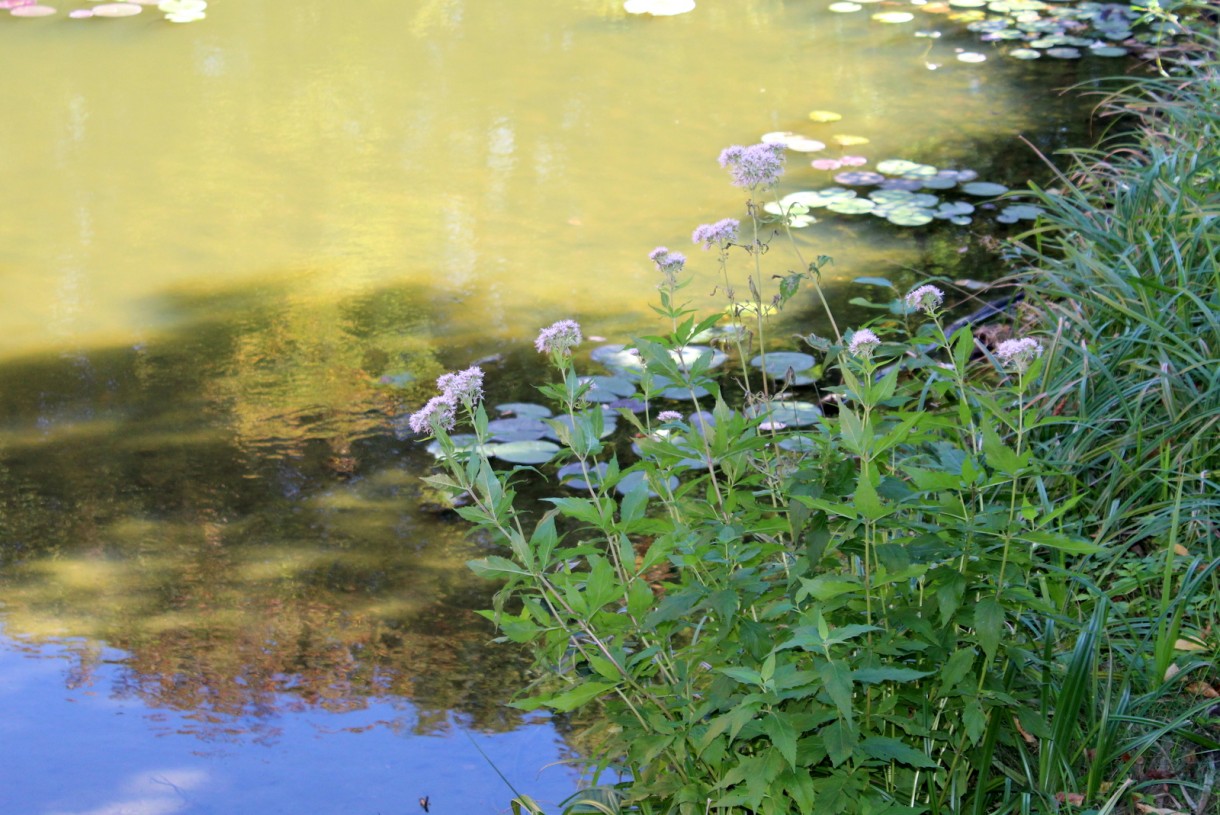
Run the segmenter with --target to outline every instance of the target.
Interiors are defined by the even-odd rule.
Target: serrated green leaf
[[[852,713],[852,673],[844,662],[832,660],[821,662],[815,667],[843,719],[850,720]]]
[[[992,597],[985,597],[974,605],[974,624],[979,643],[989,661],[996,655],[1000,641],[1005,617],[1003,607]]]
[[[890,681],[897,682],[907,682],[931,675],[931,672],[921,671],[907,668],[895,667],[883,667],[881,668],[864,668],[853,671],[852,676],[854,681],[866,684],[873,684]]]
[[[585,682],[568,691],[555,694],[544,694],[509,704],[513,707],[525,710],[534,710],[540,707],[548,707],[561,712],[570,711],[613,689],[618,684],[615,682]]]
[[[894,738],[874,736],[862,740],[859,745],[859,749],[873,758],[883,761],[893,761],[917,768],[935,768],[938,764],[923,752],[915,749]]]
[[[850,758],[856,746],[857,738],[854,729],[844,721],[840,720],[828,725],[821,730],[820,734],[833,766],[837,767]]]
[[[953,690],[969,672],[974,662],[975,653],[972,648],[962,648],[957,651],[948,659],[940,673],[940,681],[943,695]]]
[[[791,724],[784,715],[772,710],[763,723],[763,730],[788,764],[789,768],[795,769],[796,763],[797,733]]]

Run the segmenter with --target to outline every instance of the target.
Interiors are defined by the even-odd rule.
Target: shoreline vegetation
[[[446,471],[429,479],[496,547],[471,568],[505,584],[488,613],[505,639],[531,646],[540,678],[516,706],[575,715],[584,723],[593,785],[562,805],[569,813],[752,813],[1201,815],[1220,811],[1214,791],[1220,757],[1220,680],[1215,663],[1220,579],[1220,82],[1214,8],[1152,9],[1190,25],[1193,48],[1148,77],[1125,80],[1106,108],[1135,118],[1135,127],[1093,149],[1075,151],[1053,187],[1022,194],[1044,212],[1009,248],[1024,301],[1001,331],[949,324],[939,280],[928,280],[895,302],[892,314],[863,325],[834,324],[832,338],[805,337],[821,364],[817,406],[790,398],[793,371],[767,362],[768,320],[804,288],[818,289],[824,257],[810,262],[760,215],[783,171],[783,149],[764,144],[726,149],[720,163],[749,198],[743,222],[730,218],[696,228],[692,241],[719,265],[728,312],[704,318],[682,302],[686,256],[661,246],[654,252],[665,335],[638,337],[615,371],[644,392],[646,409],[610,414],[634,430],[633,456],[607,440],[608,414],[590,400],[579,324],[565,319],[542,331],[535,345],[558,375],[539,390],[562,410],[551,423],[577,491],[555,488],[540,516],[518,499],[513,483],[537,475],[494,468],[483,447],[491,438],[479,367],[441,377],[438,396],[411,418],[414,431],[433,435]],[[675,388],[686,392],[693,412],[656,408]],[[516,795],[514,812],[543,812],[525,793]],[[690,350],[710,335],[728,354]],[[730,376],[712,370],[725,355],[740,365]],[[459,420],[474,438],[450,435]]]

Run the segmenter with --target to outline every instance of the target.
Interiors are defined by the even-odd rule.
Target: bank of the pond
[[[462,514],[507,548],[474,564],[476,571],[508,580],[496,617],[507,638],[533,644],[540,668],[554,675],[524,705],[598,713],[599,735],[582,740],[600,765],[624,769],[632,781],[594,791],[588,811],[763,813],[819,812],[966,813],[1216,813],[1219,677],[1215,661],[1220,592],[1220,222],[1215,209],[1220,192],[1220,75],[1214,19],[1179,8],[1196,28],[1185,59],[1165,60],[1160,72],[1123,80],[1105,110],[1135,118],[1125,134],[1072,154],[1072,167],[1024,196],[1043,208],[1037,222],[1011,246],[1025,303],[993,332],[945,331],[942,292],[931,283],[914,289],[898,307],[911,331],[890,320],[845,325],[844,337],[824,343],[836,410],[805,423],[796,408],[756,405],[752,419],[721,405],[710,416],[644,415],[635,424],[638,486],[611,492],[622,476],[599,442],[600,420],[582,406],[581,362],[544,333],[539,342],[563,377],[546,392],[571,419],[559,442],[589,478],[580,497],[560,496],[542,521],[524,516],[479,450],[433,483],[474,497]],[[696,386],[700,378],[669,355],[690,341],[670,300],[673,334],[637,345],[646,366]],[[468,408],[478,439],[486,439],[475,388],[448,395]],[[454,462],[444,423],[431,425]],[[734,235],[756,257],[760,247]]]

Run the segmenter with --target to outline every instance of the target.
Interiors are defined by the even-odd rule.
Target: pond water
[[[419,480],[431,458],[400,431],[400,416],[425,400],[438,373],[488,357],[488,391],[502,399],[526,397],[537,366],[529,342],[540,327],[569,316],[608,338],[654,328],[655,273],[646,256],[658,243],[686,251],[694,225],[743,213],[744,198],[715,162],[721,148],[779,130],[868,137],[853,153],[969,167],[1010,182],[1039,165],[1017,132],[1048,150],[1078,137],[1085,105],[1054,90],[1078,79],[1079,63],[1033,68],[1019,62],[958,63],[954,49],[979,45],[942,15],[890,26],[793,0],[710,2],[679,18],[630,17],[615,0],[362,0],[358,3],[214,2],[205,21],[174,26],[152,10],[128,19],[0,18],[5,124],[0,133],[0,730],[9,746],[0,770],[0,810],[6,813],[407,812],[426,794],[437,812],[499,812],[511,796],[495,770],[540,800],[560,800],[576,783],[571,769],[543,767],[573,755],[556,724],[503,706],[528,679],[523,655],[488,643],[493,633],[475,613],[491,592],[463,566],[488,548],[459,522],[431,512]],[[861,293],[852,278],[882,273],[908,283],[932,265],[960,272],[958,249],[977,251],[970,228],[937,238],[875,220],[830,218],[799,235],[809,253],[834,255],[826,286],[838,303]],[[692,297],[709,303],[715,266],[694,251]],[[786,191],[829,178],[791,153]],[[819,328],[812,301],[803,301],[793,324]],[[812,109],[842,112],[839,126],[809,122]],[[943,29],[941,39],[912,37],[917,27]]]

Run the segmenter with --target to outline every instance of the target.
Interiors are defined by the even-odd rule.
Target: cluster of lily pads
[[[73,19],[130,17],[142,13],[147,6],[154,6],[163,13],[166,20],[176,23],[194,22],[206,18],[207,0],[125,0],[121,2],[96,2],[90,6],[77,8],[67,12],[67,16]],[[11,16],[26,18],[51,17],[60,13],[58,8],[40,3],[36,0],[0,0],[0,9],[8,10]]]
[[[547,406],[525,401],[495,405],[496,416],[487,422],[488,439],[481,445],[474,435],[458,434],[451,437],[459,452],[475,451],[513,465],[538,465],[548,462],[561,452],[559,426],[572,424],[567,415],[554,416]],[[639,387],[644,364],[634,349],[621,344],[607,344],[592,350],[591,358],[605,367],[609,373],[582,377],[588,410],[601,412],[604,439],[617,431],[620,408],[641,414],[649,407]],[[794,352],[774,352],[753,358],[749,364],[771,378],[800,386],[815,381],[815,360],[811,355]],[[813,424],[822,413],[814,403],[789,399],[772,402],[765,415],[774,427],[799,427]],[[710,395],[706,387],[689,387],[654,377],[651,388],[654,399],[686,403]],[[690,345],[671,353],[675,360],[710,370],[724,364],[728,355],[709,346]],[[596,469],[587,472],[577,463],[561,467],[558,474],[563,484],[580,490],[601,475]],[[682,421],[705,432],[715,423],[710,413],[695,411]],[[703,452],[691,446],[689,459],[682,463],[691,470],[708,467]],[[426,449],[438,459],[445,454],[435,440]],[[622,493],[631,490],[635,483],[626,478],[616,486]],[[674,427],[662,426],[654,432],[673,439]],[[642,454],[638,446],[632,447],[638,456]]]
[[[888,159],[877,163],[874,170],[857,169],[862,162],[845,163],[841,158],[831,165],[824,165],[824,169],[834,170],[846,166],[854,167],[832,176],[836,186],[790,193],[777,201],[764,205],[764,211],[785,221],[791,227],[806,227],[817,221],[809,212],[814,209],[822,209],[844,215],[870,214],[900,226],[923,226],[938,219],[962,226],[971,223],[976,212],[975,203],[966,199],[944,200],[940,194],[952,191],[976,200],[993,198],[1007,192],[1008,188],[1001,184],[977,180],[978,174],[970,169],[944,169],[903,159]],[[996,221],[1009,224],[1036,218],[1040,211],[1036,206],[1014,203],[1000,207]]]
[[[1157,43],[1182,33],[1181,26],[1166,20],[1140,24],[1142,11],[1129,4],[1086,2],[1071,4],[1045,2],[1041,0],[911,0],[910,10],[888,10],[871,14],[873,21],[890,24],[914,22],[918,14],[947,14],[952,21],[965,24],[968,30],[980,35],[982,42],[1008,42],[1007,56],[1030,61],[1045,56],[1062,59],[1076,59],[1086,55],[1101,57],[1122,57],[1134,47]],[[829,4],[829,10],[838,13],[856,13],[878,0],[840,0]],[[959,49],[956,58],[963,62],[984,62],[986,54]],[[937,38],[939,31],[918,31],[915,36]],[[940,67],[934,63],[928,63],[929,68]]]

